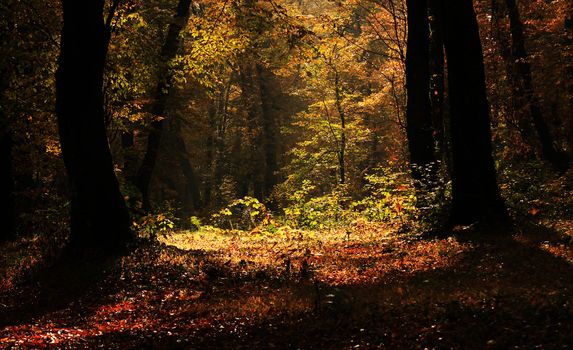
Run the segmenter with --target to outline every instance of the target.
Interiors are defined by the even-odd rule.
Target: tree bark
[[[121,139],[120,139],[122,151],[123,161],[123,166],[122,171],[126,179],[132,183],[135,181],[135,176],[137,169],[136,165],[137,163],[137,156],[135,148],[134,150],[135,142],[135,136],[133,131],[123,131],[121,134]]]
[[[430,186],[434,176],[426,172],[435,172],[435,161],[432,115],[430,100],[430,37],[427,1],[407,0],[408,30],[406,61],[406,80],[407,94],[406,127],[409,148],[412,177],[416,180],[417,184],[425,187]]]
[[[194,210],[198,210],[202,208],[203,202],[199,188],[197,177],[186,148],[185,142],[181,133],[180,121],[174,119],[171,132],[173,136],[173,145],[176,150],[176,157],[185,180],[185,185],[184,198],[182,198],[183,207],[185,215],[190,215]]]
[[[445,84],[445,71],[444,44],[442,22],[442,16],[440,9],[443,5],[443,0],[429,0],[428,5],[430,36],[429,52],[430,56],[430,96],[433,131],[433,135],[436,145],[436,159],[441,158],[443,162],[447,160],[447,146],[445,136],[446,132],[446,128],[444,112]]]
[[[245,56],[246,63],[242,65],[240,73],[241,97],[247,112],[245,145],[247,149],[245,156],[245,162],[244,166],[246,171],[243,173],[247,178],[240,182],[247,183],[247,193],[252,187],[253,196],[261,201],[265,198],[264,187],[264,179],[266,170],[265,153],[264,147],[265,141],[265,137],[263,127],[264,121],[261,94],[260,78],[258,73],[257,66],[252,57]],[[245,190],[244,184],[242,191]]]
[[[261,49],[258,44],[249,48],[242,56],[242,62],[239,68],[239,82],[241,89],[241,96],[246,112],[245,134],[243,138],[244,147],[240,156],[244,163],[236,173],[238,195],[242,196],[251,193],[256,198],[262,201],[268,199],[276,182],[277,161],[276,156],[276,123],[272,109],[272,98],[268,78],[271,74],[258,59],[257,50]],[[266,30],[264,21],[260,15],[257,0],[247,0],[232,3],[237,12],[237,26],[246,30],[254,41]]]
[[[218,106],[217,102],[218,98],[215,98],[211,103],[208,109],[209,133],[207,140],[206,147],[206,152],[207,164],[210,170],[204,181],[203,201],[205,206],[208,206],[212,203],[214,178],[214,168],[216,160],[216,151],[215,147],[216,141],[216,122]]]
[[[486,92],[483,55],[476,16],[471,0],[454,0],[443,6],[444,22],[444,40],[448,71],[448,90],[450,105],[452,156],[452,196],[451,225],[460,225],[471,224],[475,222],[494,223],[507,220],[507,214],[497,186],[495,166],[492,151],[489,109]]]
[[[0,223],[1,227],[0,232],[0,243],[8,240],[14,236],[16,223],[16,214],[14,198],[14,184],[12,155],[13,149],[13,130],[12,121],[8,113],[4,99],[5,93],[8,89],[10,84],[10,79],[14,71],[13,64],[15,58],[11,58],[10,50],[13,45],[12,34],[15,25],[11,14],[5,13],[1,14],[6,16],[4,25],[0,26],[0,35],[4,41],[0,45],[0,49],[4,49],[3,53],[7,56],[0,60],[0,91]]]
[[[230,78],[227,84],[221,90],[217,99],[216,106],[216,113],[213,117],[212,125],[214,136],[213,140],[214,146],[214,151],[212,165],[212,173],[214,194],[213,203],[216,207],[220,206],[223,202],[221,187],[224,175],[229,173],[229,169],[225,170],[226,161],[226,135],[228,120],[228,109],[232,79]]]
[[[101,247],[101,253],[121,248],[133,238],[130,228],[130,218],[114,171],[114,167],[104,125],[103,90],[103,77],[107,48],[106,31],[103,20],[104,0],[83,1],[62,0],[64,25],[62,32],[59,65],[56,75],[56,109],[62,152],[70,183],[71,203],[71,226],[70,249],[81,252]]]
[[[147,148],[142,163],[137,173],[135,184],[142,195],[143,207],[147,210],[151,209],[151,205],[149,195],[149,189],[153,173],[157,160],[166,117],[168,97],[172,74],[169,70],[168,64],[176,55],[181,44],[179,37],[182,30],[187,24],[190,14],[191,0],[179,0],[175,16],[168,29],[167,35],[161,51],[161,60],[162,68],[159,75],[155,93],[154,103],[151,111],[156,120],[152,122],[148,137]]]
[[[568,139],[570,155],[570,159],[573,159],[573,0],[569,1],[569,10],[566,16],[564,24],[565,34],[566,35],[565,44],[568,55],[568,63],[565,68],[565,72],[567,79],[568,83],[567,90],[568,94],[569,116],[569,139]]]
[[[345,157],[346,147],[346,116],[345,111],[342,105],[342,101],[339,72],[334,67],[335,71],[335,78],[334,82],[335,86],[335,102],[340,121],[341,131],[338,154],[339,170],[339,184],[346,184],[346,161]]]
[[[0,130],[0,213],[0,221],[2,228],[0,231],[0,242],[6,241],[14,236],[15,226],[15,211],[13,193],[12,159],[12,138],[9,130]]]
[[[257,64],[257,68],[259,80],[261,104],[263,116],[262,126],[263,126],[264,143],[265,165],[263,192],[264,196],[267,197],[271,194],[273,189],[277,182],[276,175],[278,170],[277,159],[277,124],[273,107],[271,89],[270,82],[271,84],[272,73],[268,72],[261,64]]]
[[[517,5],[516,0],[505,0],[509,19],[511,38],[511,53],[515,76],[514,82],[513,91],[517,105],[517,111],[519,112],[527,109],[529,114],[540,145],[543,158],[549,162],[556,171],[563,172],[568,168],[568,160],[564,153],[557,149],[553,141],[553,138],[543,115],[539,100],[534,94],[531,69],[529,58],[525,45],[525,41],[524,30]]]
[[[13,144],[11,126],[4,104],[4,92],[8,89],[10,70],[7,63],[7,67],[0,67],[0,222],[3,228],[0,232],[0,242],[3,242],[13,237],[15,225],[15,210],[13,194],[14,184],[12,169],[12,152]]]

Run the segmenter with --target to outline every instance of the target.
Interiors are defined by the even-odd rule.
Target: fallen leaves
[[[571,297],[573,269],[567,247],[549,242],[530,244],[527,240],[499,238],[499,242],[478,243],[451,238],[422,239],[383,232],[374,236],[367,228],[348,235],[343,231],[328,231],[323,234],[299,232],[260,239],[247,234],[221,232],[211,236],[183,232],[173,236],[170,243],[185,246],[185,250],[166,245],[155,245],[143,247],[124,259],[117,270],[66,307],[44,312],[0,327],[0,348],[169,348],[182,345],[201,348],[254,348],[258,347],[295,348],[402,348],[417,345],[428,347],[506,347],[513,344],[559,344],[565,335],[553,335],[553,328],[566,335],[572,331],[573,301]],[[3,294],[4,310],[14,303],[18,294],[13,286],[14,297]],[[471,330],[473,336],[464,335]]]

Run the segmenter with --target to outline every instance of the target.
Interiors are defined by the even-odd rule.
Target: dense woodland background
[[[45,276],[81,275],[92,282],[91,268],[113,269],[101,257],[124,255],[120,268],[135,270],[146,264],[154,276],[162,263],[201,277],[206,296],[214,280],[226,279],[241,284],[247,268],[255,284],[281,280],[277,288],[310,298],[314,302],[291,301],[295,308],[329,319],[327,329],[337,329],[349,312],[364,315],[364,308],[356,307],[357,291],[331,292],[335,286],[376,286],[393,263],[406,275],[453,265],[471,274],[476,263],[494,245],[504,262],[537,257],[540,270],[530,278],[542,278],[550,269],[559,276],[570,276],[573,221],[573,3],[569,0],[425,0],[116,0],[72,1],[3,0],[0,6],[0,227],[2,305],[9,315],[1,319],[0,347],[49,345],[46,326],[34,338],[10,325],[38,320],[43,311],[42,297],[29,310],[20,310],[26,296],[48,291],[74,299],[85,284],[53,292],[57,283],[33,282]],[[571,329],[569,285],[546,289],[548,281],[535,280],[528,285],[557,305],[546,317],[560,326],[558,338],[543,332],[524,340],[525,328],[509,337],[522,345],[566,346],[565,330]],[[148,343],[94,336],[95,343],[171,348],[173,340]],[[412,348],[413,338],[372,333],[369,342]],[[420,320],[407,327],[427,345],[437,344]],[[405,282],[399,278],[390,282],[403,297],[402,282],[416,290],[426,279]],[[200,339],[197,344],[228,347],[225,336]],[[429,303],[429,320],[452,310]],[[447,270],[440,288],[465,278]],[[353,347],[332,337],[313,346]],[[174,271],[157,288],[163,291],[177,285]],[[347,259],[327,250],[331,244],[364,250],[343,250]],[[485,336],[476,347],[509,345]],[[352,253],[360,257],[358,270],[349,269]],[[464,264],[453,257],[477,250]],[[321,304],[335,305],[333,320]],[[455,336],[446,347],[467,344]],[[177,299],[200,304],[202,296]],[[553,258],[531,253],[534,245]],[[80,271],[61,270],[71,261]],[[521,276],[532,272],[513,268],[512,273]],[[132,326],[128,322],[113,332],[124,332]],[[482,246],[470,240],[493,239]],[[294,311],[286,305],[279,318]],[[529,319],[529,309],[515,318]],[[272,251],[266,263],[256,260]],[[30,318],[18,320],[15,309]],[[522,252],[514,246],[529,244]],[[415,315],[420,310],[400,310]],[[248,336],[244,346],[254,346]]]

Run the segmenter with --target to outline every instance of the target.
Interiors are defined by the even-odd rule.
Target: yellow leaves
[[[45,150],[47,154],[58,157],[61,155],[61,146],[59,140],[49,138],[45,140]]]
[[[166,296],[166,299],[174,298],[180,301],[191,301],[199,299],[201,297],[203,293],[198,291],[191,291],[183,289],[179,290],[179,291],[171,293]]]
[[[227,72],[222,67],[228,68],[236,64],[239,54],[243,53],[249,42],[248,37],[227,23],[221,22],[215,22],[210,18],[201,17],[195,16],[190,19],[186,32],[188,38],[187,43],[188,48],[186,54],[176,57],[172,63],[172,67],[176,73],[174,79],[186,84],[186,77],[189,77],[198,83],[208,88],[213,88],[217,85],[222,84]]]
[[[159,122],[166,119],[167,118],[166,116],[158,115],[154,115],[152,121],[155,122]]]

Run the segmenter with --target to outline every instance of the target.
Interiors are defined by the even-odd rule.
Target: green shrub
[[[164,213],[151,213],[143,216],[134,222],[133,226],[136,232],[141,236],[152,240],[156,239],[158,235],[166,235],[172,231],[175,226],[175,222],[176,218],[168,214]]]
[[[425,167],[421,167],[417,169],[422,178],[421,182],[417,183],[416,196],[417,219],[422,226],[424,230],[431,230],[444,227],[449,218],[449,214],[451,194],[451,182],[447,175],[447,170],[442,166],[440,161],[429,164]]]
[[[355,215],[348,209],[349,205],[350,199],[345,193],[345,187],[340,187],[328,194],[317,197],[311,197],[310,194],[315,188],[309,180],[304,180],[300,189],[294,192],[289,198],[290,203],[284,210],[286,224],[293,227],[300,228],[315,229],[332,228],[349,224]]]
[[[502,163],[498,172],[501,192],[507,207],[514,219],[521,220],[528,218],[548,218],[571,217],[572,213],[571,208],[571,197],[566,188],[564,181],[566,181],[565,177],[561,177],[541,162],[536,160],[532,160],[527,162],[507,161]]]
[[[264,204],[260,203],[256,198],[250,197],[243,197],[245,198],[235,200],[226,207],[222,209],[217,213],[212,215],[211,219],[213,226],[224,229],[251,230],[263,222],[266,217],[270,214]]]
[[[365,177],[366,182],[365,189],[368,194],[363,199],[353,202],[352,208],[368,220],[376,222],[389,222],[396,221],[403,223],[417,214],[415,189],[413,183],[407,175],[403,173],[393,173],[383,168],[377,168],[374,173]]]
[[[176,209],[169,203],[165,203],[163,207],[152,213],[149,213],[135,218],[132,224],[132,229],[141,237],[156,240],[158,235],[166,235],[170,233],[175,229],[178,219],[175,215]]]
[[[190,231],[194,232],[200,230],[202,226],[201,221],[198,217],[194,216],[191,216],[189,219],[188,226]]]

